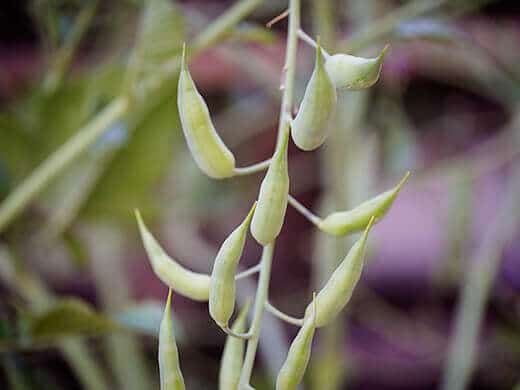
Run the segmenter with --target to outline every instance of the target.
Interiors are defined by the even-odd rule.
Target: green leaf
[[[36,315],[30,319],[29,332],[28,336],[35,341],[52,340],[56,338],[70,336],[80,336],[93,335],[120,330],[122,329],[118,324],[105,316],[95,312],[89,305],[77,299],[68,298],[57,301],[46,310]]]

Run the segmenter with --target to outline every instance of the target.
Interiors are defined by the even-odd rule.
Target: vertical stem
[[[255,359],[259,338],[261,325],[263,317],[265,302],[267,301],[271,267],[274,248],[274,242],[264,247],[263,250],[261,262],[261,270],[257,289],[253,319],[250,332],[253,334],[252,338],[248,341],[246,353],[241,373],[240,384],[241,388],[247,389],[248,387]]]
[[[274,246],[274,242],[263,248],[262,262],[255,303],[255,309],[251,328],[252,338],[248,341],[246,353],[241,373],[239,389],[248,389],[257,350],[261,325],[267,299]],[[289,131],[290,119],[290,115],[293,103],[296,66],[296,59],[298,40],[298,31],[300,27],[300,0],[290,0],[289,9],[290,13],[285,63],[284,67],[285,75],[284,90],[280,110],[278,133],[278,145],[285,131]]]

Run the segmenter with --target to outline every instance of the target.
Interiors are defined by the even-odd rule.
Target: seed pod
[[[171,299],[172,291],[170,288],[169,292],[163,318],[160,325],[159,338],[158,358],[160,373],[160,386],[161,390],[185,390],[185,386],[183,377],[179,363],[179,356],[174,334],[171,313]]]
[[[403,178],[397,186],[361,204],[353,209],[346,211],[332,213],[323,219],[319,221],[317,225],[320,230],[337,236],[341,236],[363,230],[372,216],[376,217],[374,222],[378,222],[389,210],[403,185],[409,176],[409,171]]]
[[[219,376],[219,390],[237,390],[240,378],[241,371],[246,340],[229,335],[227,337],[221,361]],[[243,307],[233,325],[232,330],[236,333],[241,333],[245,332],[247,323],[247,315],[249,310],[250,304],[248,303]]]
[[[186,65],[185,52],[185,46],[183,46],[182,66],[179,78],[178,87],[178,107],[183,131],[190,151],[197,164],[202,171],[210,177],[215,178],[225,178],[233,176],[235,165],[235,159],[232,153],[226,146],[217,133],[211,119],[208,108],[203,98],[198,91]]]
[[[199,301],[208,301],[209,297],[210,278],[207,274],[196,273],[186,269],[166,254],[162,247],[158,243],[146,227],[141,217],[140,213],[136,211],[136,216],[138,223],[141,236],[150,262],[154,271],[158,278],[175,291],[184,296]]]
[[[364,260],[364,251],[368,235],[373,223],[374,219],[372,216],[361,238],[357,240],[350,250],[345,258],[335,270],[323,288],[318,294],[316,300],[317,313],[316,316],[316,326],[321,327],[330,323],[333,319],[345,306],[348,302],[359,279],[362,271]],[[312,307],[310,303],[305,312],[305,317],[309,317],[312,312]]]
[[[236,269],[241,257],[247,233],[256,205],[255,203],[244,220],[228,237],[223,243],[217,254],[214,264],[210,282],[209,301],[209,311],[212,318],[222,327],[227,327],[229,319],[233,313],[235,302],[235,277]]]
[[[266,174],[261,184],[256,210],[253,217],[251,225],[251,230],[252,234],[257,241],[264,246],[270,243],[277,237],[281,230],[284,220],[288,200],[289,182],[287,155],[289,136],[289,132],[285,131],[282,137]]]
[[[357,90],[367,88],[375,84],[379,78],[383,60],[388,47],[387,44],[383,49],[378,57],[372,58],[367,58],[357,57],[346,54],[336,54],[331,56],[326,60],[325,67],[330,77],[336,88],[341,89]]]
[[[304,320],[304,323],[291,345],[286,359],[278,375],[276,385],[276,390],[294,390],[302,380],[306,370],[310,357],[313,337],[316,326],[316,299],[313,299],[312,307],[313,307],[311,315]]]
[[[291,125],[291,131],[292,137],[295,143],[300,149],[308,151],[313,150],[322,145],[328,134],[328,127],[329,121],[335,110],[337,99],[336,89],[325,69],[322,53],[318,40],[315,65],[312,75],[307,85],[305,93],[297,115]]]

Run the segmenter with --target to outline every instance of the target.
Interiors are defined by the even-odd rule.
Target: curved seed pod
[[[313,299],[312,308],[312,314],[304,319],[304,323],[291,345],[286,359],[278,375],[276,385],[276,390],[294,390],[302,380],[304,375],[310,358],[311,352],[312,342],[316,326],[316,299]]]
[[[138,223],[141,236],[150,262],[154,271],[158,278],[175,291],[184,296],[199,301],[208,301],[209,297],[210,278],[209,275],[193,272],[185,268],[168,256],[149,231],[142,220],[140,213],[137,211],[135,212]]]
[[[161,390],[185,390],[184,380],[180,368],[178,351],[175,340],[171,315],[171,299],[172,291],[170,288],[168,295],[167,301],[163,318],[160,325],[159,338],[158,358],[160,373],[160,386]]]
[[[372,216],[374,216],[377,222],[386,214],[392,205],[402,187],[411,173],[408,172],[403,178],[397,186],[361,204],[353,209],[346,211],[332,213],[323,219],[319,221],[317,225],[319,229],[330,234],[341,236],[363,230]]]
[[[217,254],[214,264],[210,282],[209,299],[209,311],[212,318],[222,327],[227,327],[229,319],[233,313],[235,302],[235,278],[236,268],[242,254],[247,233],[256,206],[255,202],[244,220],[224,241]]]
[[[322,145],[328,134],[328,126],[329,120],[335,110],[337,99],[336,89],[325,69],[322,53],[318,40],[315,65],[312,75],[307,85],[303,100],[297,115],[291,125],[291,131],[292,137],[295,143],[300,149],[308,151],[313,150]]]
[[[198,91],[186,65],[185,56],[185,46],[183,47],[182,66],[178,83],[178,106],[182,127],[189,149],[198,166],[204,173],[213,178],[224,178],[233,176],[235,165],[235,159],[233,155],[226,146],[217,133],[211,119],[208,108],[203,98]]]
[[[287,152],[289,137],[289,131],[285,131],[276,151],[266,174],[261,184],[257,205],[251,224],[251,230],[252,234],[257,241],[264,246],[270,243],[277,237],[281,230],[283,223],[287,206],[289,186],[288,164],[287,159]]]
[[[357,57],[346,54],[336,54],[329,57],[325,63],[325,67],[332,81],[337,88],[342,89],[357,90],[367,88],[376,83],[379,77],[384,57],[389,45],[386,45],[377,58],[367,58]]]
[[[362,236],[355,243],[350,250],[345,258],[336,269],[317,296],[316,301],[317,312],[316,317],[316,326],[321,327],[330,323],[333,319],[347,304],[360,277],[364,262],[364,251],[368,235],[373,223],[374,219],[372,216]],[[310,303],[305,312],[305,317],[309,317],[313,311]]]
[[[240,378],[241,371],[246,340],[229,335],[227,337],[221,361],[219,376],[219,390],[237,390]],[[247,316],[250,305],[248,301],[243,307],[233,325],[232,330],[236,333],[241,333],[245,332],[247,323]]]

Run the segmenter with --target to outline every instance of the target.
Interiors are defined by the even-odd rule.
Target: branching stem
[[[320,221],[321,223],[321,218],[316,215],[313,213],[291,195],[289,195],[288,200],[289,204],[299,212],[312,223],[315,225],[319,225]]]
[[[252,174],[260,172],[267,169],[268,168],[271,161],[271,158],[268,159],[260,162],[249,166],[243,167],[237,167],[234,171],[236,176],[243,176]]]
[[[297,318],[289,315],[274,307],[268,300],[265,304],[265,309],[275,316],[284,321],[290,324],[301,327],[303,324],[304,320],[301,318]]]

